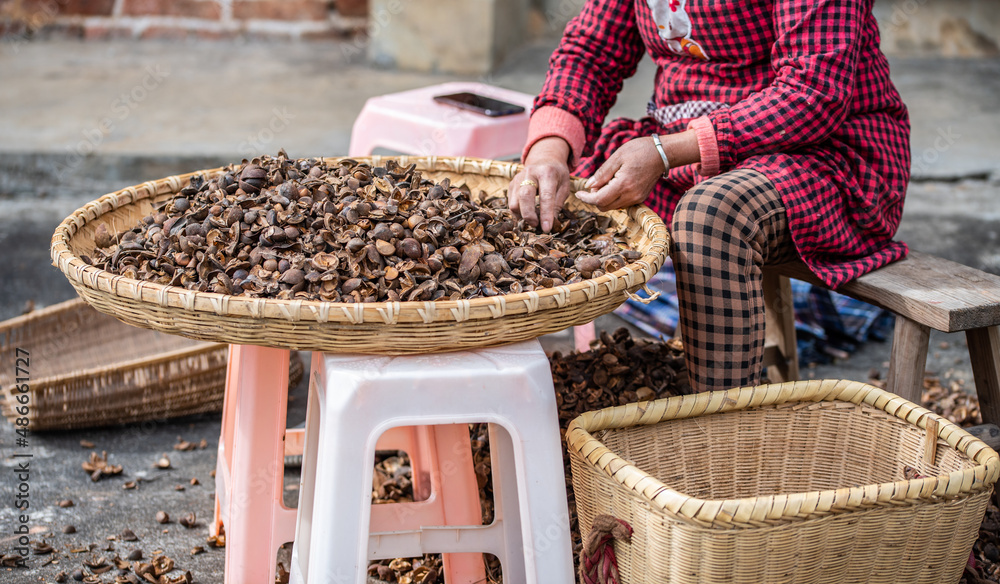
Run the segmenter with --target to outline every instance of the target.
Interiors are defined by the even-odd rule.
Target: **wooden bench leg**
[[[930,329],[926,326],[897,315],[895,325],[886,390],[920,405],[928,349]]]
[[[762,285],[765,308],[765,352],[764,363],[768,368],[768,378],[775,383],[799,380],[799,370],[793,301],[790,280],[786,277],[766,271],[763,275]]]
[[[967,330],[966,334],[976,390],[984,423],[990,423],[997,424],[1000,420],[1000,325]]]

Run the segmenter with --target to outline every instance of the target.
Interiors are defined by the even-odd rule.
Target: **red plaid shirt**
[[[832,288],[906,255],[906,244],[892,241],[900,220],[910,164],[909,122],[906,108],[890,80],[888,62],[879,49],[879,35],[870,0],[693,0],[670,3],[688,11],[691,27],[683,54],[676,54],[659,34],[646,0],[589,0],[578,17],[572,20],[551,60],[548,75],[534,107],[555,106],[581,121],[586,141],[576,172],[588,177],[618,147],[634,137],[683,131],[693,119],[688,116],[663,124],[648,116],[638,120],[618,119],[601,128],[625,78],[633,75],[644,51],[658,64],[653,98],[656,108],[698,100],[728,104],[706,115],[715,133],[721,173],[736,168],[756,169],[771,179],[780,192],[798,252],[813,271]],[[669,222],[679,197],[701,179],[696,164],[671,169],[645,203]]]

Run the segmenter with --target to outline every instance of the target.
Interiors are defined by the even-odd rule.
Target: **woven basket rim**
[[[30,385],[33,390],[64,385],[73,380],[144,367],[186,358],[226,348],[225,343],[187,339],[174,335],[170,335],[179,344],[187,344],[171,350],[93,367],[76,369],[71,372],[55,375],[33,378]],[[78,297],[0,322],[0,333],[24,327],[34,321],[48,318],[54,315],[83,308],[92,309],[84,299]],[[0,400],[13,391],[17,384],[0,387]],[[147,331],[136,329],[140,334]],[[121,323],[123,327],[129,326]]]
[[[417,301],[350,303],[298,299],[290,300],[256,298],[192,291],[179,286],[170,286],[127,278],[90,266],[71,251],[69,242],[84,225],[127,205],[180,191],[194,175],[215,176],[223,172],[224,167],[190,172],[132,186],[105,195],[79,208],[60,223],[53,235],[50,250],[53,262],[73,283],[127,300],[225,317],[250,317],[296,322],[340,322],[354,324],[366,323],[391,325],[401,321],[432,323],[500,319],[506,314],[532,313],[540,308],[582,304],[601,294],[635,291],[657,272],[665,260],[669,239],[665,225],[653,211],[642,205],[602,214],[630,218],[652,242],[639,259],[612,273],[582,282],[522,293],[454,301]],[[328,164],[348,159],[377,165],[392,159],[405,166],[414,163],[418,170],[478,174],[491,177],[512,178],[523,166],[516,163],[465,157],[437,157],[390,156],[321,158]],[[582,189],[584,180],[573,176],[573,189]],[[576,205],[598,213],[596,208],[574,199]]]
[[[881,505],[907,505],[987,489],[995,483],[1000,472],[1000,456],[983,442],[941,416],[896,395],[862,382],[842,380],[810,380],[693,394],[606,408],[584,413],[570,422],[565,433],[568,448],[655,509],[683,522],[703,527],[742,528],[778,521],[839,513]],[[855,487],[743,498],[711,500],[688,496],[673,489],[608,449],[592,434],[603,430],[617,429],[786,403],[836,401],[868,405],[924,430],[929,419],[938,420],[938,437],[976,463],[975,467],[951,472],[945,475]]]

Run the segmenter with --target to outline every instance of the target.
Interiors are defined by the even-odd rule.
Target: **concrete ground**
[[[72,288],[49,262],[48,243],[55,226],[75,209],[105,193],[147,180],[222,164],[284,148],[293,156],[332,156],[346,153],[352,123],[367,97],[458,79],[367,68],[343,45],[332,43],[86,43],[55,41],[0,47],[0,250],[0,320],[17,316],[29,301],[40,307],[73,297]],[[91,556],[163,551],[202,583],[222,583],[224,553],[204,543],[213,506],[211,478],[220,423],[216,414],[177,420],[158,420],[123,427],[32,434],[26,451],[31,453],[30,500],[31,538],[56,547],[56,554],[32,556],[29,569],[0,569],[3,582],[52,582],[59,571],[70,573]],[[917,250],[933,253],[998,274],[1000,269],[1000,60],[920,60],[892,60],[893,77],[910,109],[913,126],[914,176],[899,237]],[[14,552],[19,514],[15,508],[17,452],[14,426],[0,421],[0,500],[0,555]],[[552,43],[527,46],[484,82],[530,93],[540,88]],[[844,361],[803,370],[806,377],[866,380],[873,370],[885,375],[890,343],[870,343]],[[928,370],[973,384],[962,336],[934,333]],[[651,87],[652,69],[647,61],[625,88],[612,115],[641,116]],[[111,461],[124,467],[123,474],[94,483],[80,467],[92,450],[108,452]],[[290,424],[304,418],[303,386],[292,392]],[[171,450],[179,438],[192,442],[207,440],[208,448],[185,452]],[[547,348],[568,347],[570,336],[565,333],[542,338]],[[186,530],[176,520],[192,511],[199,525]],[[173,467],[165,471],[153,466],[162,453],[168,453]],[[153,519],[159,509],[168,512],[173,522],[162,526]],[[140,537],[138,542],[123,542],[119,536],[126,527]],[[599,319],[602,329],[622,325],[615,316]],[[125,490],[123,483],[140,479],[138,489]],[[65,498],[75,501],[71,508],[57,505]],[[63,534],[65,525],[74,525],[77,533]],[[287,493],[294,500],[294,473]],[[194,547],[206,547],[205,553],[190,554]]]

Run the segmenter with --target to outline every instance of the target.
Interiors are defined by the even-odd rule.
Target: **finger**
[[[583,202],[596,206],[604,210],[610,204],[617,200],[622,194],[623,187],[622,180],[618,178],[614,178],[606,184],[595,191],[582,191],[577,193],[577,198]]]
[[[611,181],[622,165],[621,158],[618,150],[610,156],[586,182],[584,186],[589,189],[599,189]]]
[[[528,169],[526,169],[517,174],[511,182],[508,189],[508,204],[510,209],[520,218],[521,209],[526,206],[526,204],[534,201],[535,192],[533,188],[522,183],[531,180]]]
[[[525,173],[522,172],[515,175],[508,186],[507,197],[508,207],[517,219],[521,218],[519,207],[520,207],[520,201],[518,195],[520,181],[524,180]]]
[[[540,196],[540,219],[543,232],[549,232],[553,225],[556,215],[568,196],[569,192],[569,182],[567,178],[557,173],[548,173],[540,178],[539,190]]]
[[[620,193],[615,198],[606,202],[598,207],[600,211],[604,212],[616,209],[621,209],[632,205],[629,202],[630,198],[627,193]]]
[[[538,181],[536,177],[529,177],[526,172],[524,177],[518,184],[519,205],[518,205],[521,218],[527,223],[532,226],[537,226],[538,222],[538,214],[536,206],[536,196],[538,192]]]

